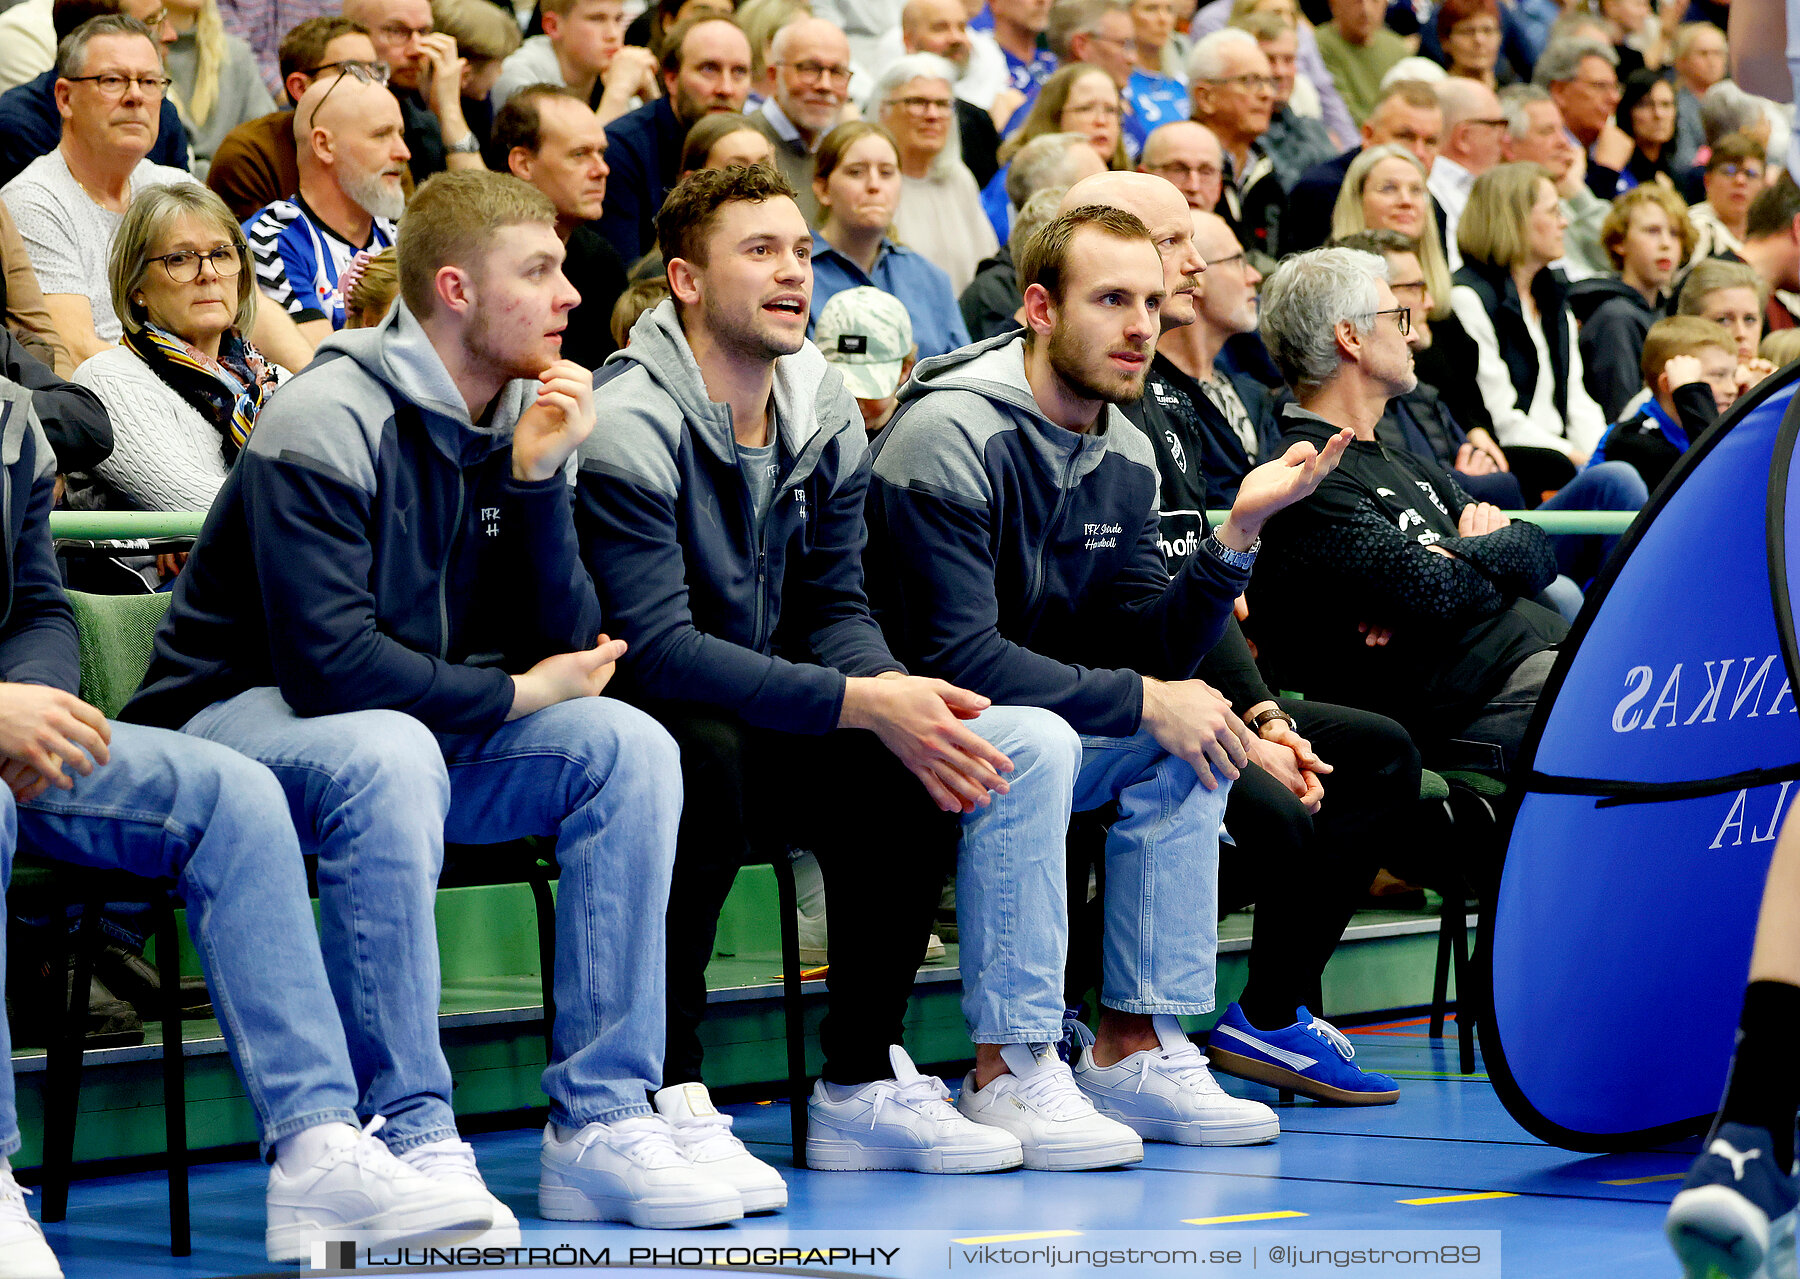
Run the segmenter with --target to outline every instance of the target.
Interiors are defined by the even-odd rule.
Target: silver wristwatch
[[[1247,551],[1239,551],[1224,544],[1215,531],[1209,535],[1205,544],[1210,553],[1230,567],[1245,571],[1251,570],[1255,562],[1262,543],[1259,535]]]

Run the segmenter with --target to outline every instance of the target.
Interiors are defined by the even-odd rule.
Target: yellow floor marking
[[[1610,1186],[1623,1187],[1641,1185],[1650,1183],[1683,1179],[1686,1174],[1677,1172],[1636,1178],[1603,1181],[1601,1184]]]
[[[1436,1197],[1397,1200],[1401,1205],[1426,1206],[1517,1197],[1513,1192],[1484,1192]]]
[[[1305,1217],[1307,1213],[1288,1210],[1271,1212],[1192,1219],[1184,1219],[1184,1224],[1203,1225],[1213,1225],[1234,1224],[1269,1220],[1286,1219]]]
[[[1046,1231],[1006,1234],[954,1239],[954,1243],[968,1245],[993,1244],[1080,1236],[1082,1232],[1071,1230],[1050,1230]]]

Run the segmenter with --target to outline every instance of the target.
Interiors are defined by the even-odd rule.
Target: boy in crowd
[[[1738,396],[1736,340],[1721,324],[1695,316],[1674,316],[1657,321],[1646,335],[1641,362],[1643,384],[1653,394],[1637,415],[1615,425],[1594,452],[1592,462],[1623,461],[1634,467],[1653,491],[1695,439],[1734,404]]]
[[[317,852],[324,947],[365,1110],[384,1117],[383,1139],[401,1160],[442,1181],[481,1186],[471,1147],[457,1138],[449,1070],[436,1033],[440,981],[432,901],[446,841],[491,845],[529,835],[555,839],[559,882],[553,1052],[542,1083],[551,1103],[541,1154],[540,1213],[559,1220],[626,1220],[643,1227],[692,1227],[736,1219],[744,1209],[736,1190],[695,1168],[644,1096],[660,1084],[663,920],[681,793],[674,743],[646,715],[600,694],[625,646],[601,634],[598,601],[577,556],[564,464],[593,426],[590,373],[559,358],[560,334],[577,296],[563,276],[551,201],[510,174],[450,172],[422,186],[407,210],[398,245],[402,297],[379,328],[336,334],[313,363],[268,402],[186,565],[130,719],[182,729],[267,763],[283,787],[303,844]],[[490,1195],[496,1245],[519,1242],[513,1214]]]

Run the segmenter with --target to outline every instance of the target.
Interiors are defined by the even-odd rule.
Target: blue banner
[[[1794,621],[1788,600],[1799,597],[1800,547],[1788,555],[1788,529],[1800,534],[1800,477],[1790,484],[1800,412],[1793,403],[1799,364],[1772,378],[1693,444],[1594,585],[1548,683],[1520,758],[1526,784],[1494,901],[1484,904],[1484,936],[1491,965],[1491,1000],[1481,1016],[1482,1046],[1498,1092],[1514,1117],[1536,1136],[1576,1150],[1615,1150],[1661,1142],[1704,1126],[1722,1093],[1762,888],[1779,822],[1800,792],[1800,713],[1794,698]]]

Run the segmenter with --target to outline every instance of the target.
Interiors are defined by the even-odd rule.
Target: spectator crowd
[[[0,12],[0,393],[8,606],[0,615],[0,872],[16,849],[174,878],[264,1140],[270,1260],[295,1261],[332,1235],[520,1239],[457,1133],[437,1030],[438,959],[430,905],[445,846],[546,837],[560,865],[554,1035],[538,1209],[547,1218],[690,1228],[783,1208],[788,1190],[710,1103],[700,1034],[719,912],[740,865],[792,855],[832,993],[806,1151],[810,1168],[938,1173],[1111,1167],[1141,1161],[1144,1141],[1243,1146],[1277,1138],[1276,1112],[1221,1088],[1213,1070],[1342,1105],[1393,1104],[1400,1083],[1362,1068],[1326,1015],[1320,976],[1356,908],[1432,875],[1414,855],[1422,768],[1483,774],[1504,789],[1558,649],[1617,538],[1546,534],[1517,510],[1638,511],[1700,434],[1800,349],[1800,187],[1787,170],[1792,111],[1733,82],[1719,5],[1563,0],[759,0],[18,0]],[[209,512],[190,553],[119,559],[113,581],[171,597],[144,684],[116,721],[81,701],[72,607],[46,518],[52,509]],[[914,970],[953,921],[974,1067],[956,1091],[916,1069],[901,1043]],[[9,1082],[0,1082],[0,1276],[59,1273],[4,1161],[19,1145]],[[1212,1012],[1220,915],[1256,903],[1249,983],[1200,1049],[1177,1018]],[[315,929],[303,856],[317,856]]]

